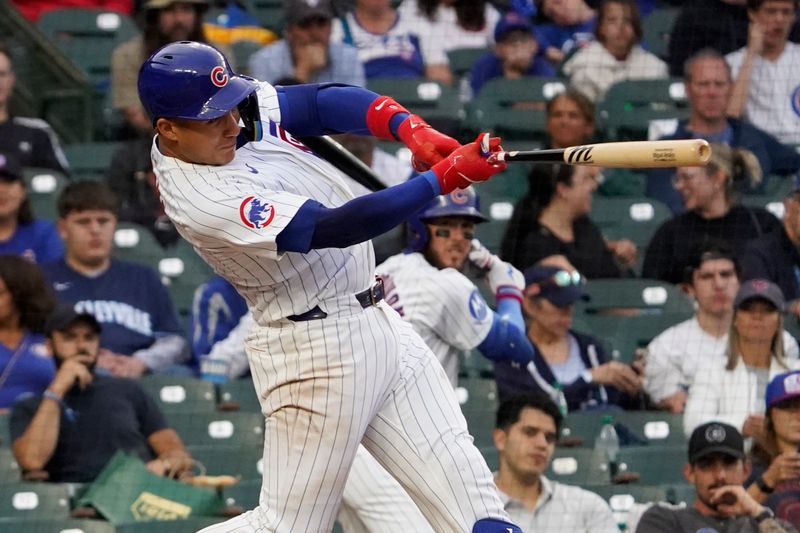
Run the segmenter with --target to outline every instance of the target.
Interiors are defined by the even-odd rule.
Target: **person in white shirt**
[[[753,279],[743,283],[734,301],[734,311],[729,333],[725,359],[715,358],[704,358],[697,367],[695,379],[689,391],[683,422],[685,434],[689,436],[696,427],[708,421],[717,420],[731,425],[740,430],[745,437],[763,441],[765,434],[765,394],[768,383],[774,376],[800,367],[796,351],[790,356],[784,345],[782,313],[785,307],[783,295],[777,285],[764,279]]]
[[[518,396],[514,396],[501,403],[497,413],[496,425],[492,436],[499,455],[499,466],[495,476],[495,482],[507,513],[524,531],[556,533],[618,533],[619,529],[609,506],[599,495],[575,486],[565,485],[548,479],[543,475],[552,458],[562,417],[556,405],[545,395],[539,392]]]
[[[777,137],[781,142],[789,144],[800,144],[800,45],[787,41],[795,20],[799,2],[795,0],[747,0],[749,23],[747,46],[725,56],[735,77],[733,93],[728,109],[728,115],[735,118],[744,117],[754,125]]]
[[[563,66],[563,73],[569,77],[571,86],[582,92],[594,102],[602,100],[607,90],[616,82],[632,79],[664,79],[668,77],[668,69],[667,64],[653,54],[643,49],[640,44],[643,33],[638,7],[635,0],[604,0],[598,11],[598,20],[595,30],[596,39],[574,54]]]
[[[705,358],[722,360],[727,346],[727,335],[733,313],[733,301],[740,286],[736,259],[729,249],[723,246],[713,244],[699,248],[686,272],[686,289],[696,302],[696,313],[694,317],[669,328],[652,340],[647,349],[645,390],[657,407],[676,413],[683,412],[688,395],[688,391],[700,361]]]

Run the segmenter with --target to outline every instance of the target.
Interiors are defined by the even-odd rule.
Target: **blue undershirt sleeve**
[[[336,208],[328,208],[313,200],[306,201],[300,208],[287,226],[281,231],[276,240],[278,250],[282,252],[296,252],[305,253],[312,249],[333,248],[345,248],[370,239],[382,234],[401,223],[424,206],[440,192],[438,181],[433,171],[428,171],[404,183],[376,192],[355,198]]]
[[[335,133],[351,133],[365,135],[371,134],[366,122],[367,111],[372,103],[379,95],[364,88],[339,84],[304,84],[291,86],[276,86],[281,114],[281,125],[292,134],[298,136],[317,136]],[[395,113],[390,122],[391,131],[395,134],[400,123],[407,117],[408,113]]]
[[[477,347],[484,356],[491,360],[509,360],[518,362],[523,365],[527,365],[533,358],[535,352],[533,345],[526,336],[524,322],[522,318],[519,301],[511,299],[502,299],[498,307],[498,312],[493,313],[493,322],[490,330],[486,337]],[[516,305],[516,310],[511,309]]]

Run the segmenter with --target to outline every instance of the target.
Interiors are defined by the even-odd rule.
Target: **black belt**
[[[355,294],[355,298],[363,308],[373,306],[385,298],[383,279],[377,278],[376,283],[367,289]],[[319,306],[316,306],[303,314],[287,316],[286,318],[292,321],[297,322],[318,319],[323,319],[327,317],[327,313],[322,310]]]

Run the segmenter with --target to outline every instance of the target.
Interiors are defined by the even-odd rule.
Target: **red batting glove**
[[[432,169],[438,179],[442,194],[447,194],[458,188],[465,188],[474,183],[486,181],[493,175],[506,169],[507,163],[499,161],[489,162],[488,157],[492,154],[502,151],[500,144],[501,140],[497,137],[489,138],[487,133],[482,133],[474,142],[464,145],[453,152],[446,158],[434,165]]]
[[[412,166],[419,172],[426,171],[449,155],[461,146],[458,141],[434,129],[420,117],[412,114],[398,126],[397,134],[400,139],[412,152]]]

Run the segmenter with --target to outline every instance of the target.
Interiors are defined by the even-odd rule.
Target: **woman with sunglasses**
[[[800,527],[800,371],[792,371],[775,376],[769,384],[766,391],[766,404],[767,410],[764,425],[764,443],[757,443],[751,454],[753,470],[749,479],[745,484],[750,495],[759,503],[772,509],[777,517],[792,523],[796,527]]]
[[[564,255],[588,279],[624,277],[630,274],[629,269],[636,261],[636,247],[630,240],[606,241],[599,229],[588,217],[591,210],[593,194],[598,185],[599,167],[559,165],[536,165],[529,174],[529,193],[517,203],[502,242],[500,256],[521,270],[527,268],[543,258],[553,255]]]
[[[761,180],[762,172],[757,159],[750,150],[734,149],[725,144],[711,143],[712,155],[706,167],[679,167],[674,180],[674,185],[682,197],[687,211],[663,223],[656,232],[648,246],[642,269],[642,277],[662,280],[677,284],[682,282],[692,251],[710,241],[720,241],[729,246],[737,257],[741,257],[748,241],[775,231],[780,231],[780,222],[764,208],[745,206],[738,203],[737,192],[740,182],[748,181],[752,184]]]
[[[564,269],[559,266],[535,265],[524,272],[526,287],[522,308],[525,316],[528,338],[537,352],[533,362],[524,367],[516,362],[495,361],[495,375],[501,400],[539,388],[555,400],[559,384],[566,398],[569,410],[603,408],[610,405],[627,406],[632,404],[632,397],[638,395],[642,388],[643,379],[631,366],[610,360],[597,339],[572,330],[572,305],[583,296],[582,286],[585,281],[578,271]]]

